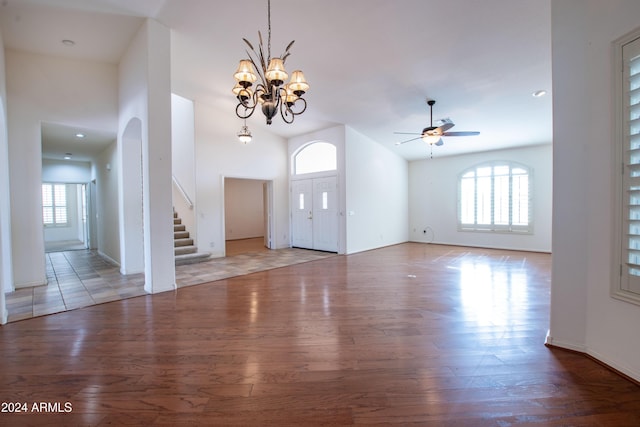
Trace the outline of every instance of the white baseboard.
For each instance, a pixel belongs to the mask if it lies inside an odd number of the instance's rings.
[[[635,371],[627,367],[621,365],[608,359],[606,356],[594,351],[588,351],[587,354],[598,361],[609,367],[630,378],[635,381],[640,382],[640,372]]]
[[[14,287],[15,287],[16,290],[19,289],[35,287],[44,286],[48,285],[48,281],[45,277],[44,281],[39,281],[23,283],[16,283]]]
[[[606,366],[635,381],[640,382],[640,373],[608,359],[608,357],[596,351],[590,350],[587,346],[554,339],[548,330],[545,341],[545,345],[578,352],[590,357]]]
[[[561,348],[582,353],[586,353],[587,349],[584,345],[555,339],[551,335],[549,330],[545,339],[545,345]]]
[[[116,266],[119,267],[121,266],[119,262],[116,261],[101,251],[97,251],[98,255],[105,259]]]

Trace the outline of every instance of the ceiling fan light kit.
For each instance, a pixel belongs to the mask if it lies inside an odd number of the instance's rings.
[[[470,136],[479,135],[481,132],[473,131],[469,131],[447,132],[455,125],[450,118],[445,118],[438,121],[436,126],[433,125],[433,105],[435,105],[436,101],[428,98],[427,103],[430,108],[430,126],[424,128],[417,138],[416,137],[403,141],[397,143],[396,145],[400,145],[414,140],[421,139],[431,146],[435,145],[440,146],[444,144],[442,137],[455,136]],[[408,134],[403,132],[396,132],[396,134]]]
[[[258,31],[259,41],[257,51],[247,39],[242,38],[249,48],[247,51],[248,59],[242,59],[234,75],[236,83],[232,90],[238,101],[236,108],[236,115],[243,120],[250,117],[259,105],[269,126],[272,122],[273,117],[279,112],[284,122],[291,124],[296,115],[300,115],[306,110],[307,104],[303,96],[310,88],[303,73],[300,69],[292,72],[290,82],[284,83],[290,78],[285,68],[285,61],[290,54],[289,50],[295,41],[289,43],[280,57],[271,57],[271,15],[270,0],[268,0],[268,42],[265,57],[262,35]],[[253,86],[259,79],[259,83]]]

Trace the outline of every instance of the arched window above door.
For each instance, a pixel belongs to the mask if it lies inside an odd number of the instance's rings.
[[[294,155],[293,162],[293,174],[296,175],[329,171],[333,171],[337,169],[337,150],[335,145],[325,142],[316,142],[308,145],[301,149],[298,153]]]

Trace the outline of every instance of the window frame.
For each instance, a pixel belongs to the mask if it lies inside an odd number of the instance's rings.
[[[334,173],[337,171],[338,165],[338,156],[337,149],[336,145],[329,142],[323,141],[314,141],[303,146],[293,154],[292,159],[292,176],[309,176],[321,174]],[[305,172],[299,172],[299,164],[298,157],[302,154],[307,150],[313,147],[318,145],[329,146],[331,147],[333,156],[332,162],[335,164],[333,168],[329,169],[321,169]]]
[[[512,161],[490,161],[477,164],[466,169],[459,173],[457,181],[457,225],[458,231],[467,232],[481,232],[515,234],[533,234],[534,228],[533,211],[533,169],[521,163]],[[518,174],[514,176],[527,176],[527,213],[528,221],[526,225],[514,223],[513,210],[513,178],[515,169],[523,169],[526,174]],[[508,223],[496,223],[495,198],[495,187],[496,177],[504,177],[508,177],[508,190],[509,198],[507,202],[508,216]],[[478,178],[489,178],[490,184],[489,223],[478,223]],[[474,178],[473,214],[474,223],[463,222],[463,189],[464,179]],[[496,175],[495,171],[497,167],[508,167],[508,174]],[[492,172],[488,175],[478,175],[478,169],[490,168]],[[473,177],[464,177],[472,173]]]
[[[640,54],[640,27],[613,42],[613,76],[614,92],[613,103],[614,117],[612,153],[613,164],[612,169],[614,176],[613,207],[613,222],[612,255],[610,293],[611,297],[640,306],[640,291],[632,290],[631,279],[635,282],[636,288],[640,277],[629,273],[633,266],[626,263],[629,257],[630,250],[627,243],[631,235],[627,215],[631,210],[628,200],[631,193],[627,191],[627,183],[633,181],[624,175],[631,170],[626,154],[630,153],[632,143],[629,128],[631,119],[629,117],[631,106],[628,97],[629,87],[627,83],[627,67],[624,51],[626,45],[638,44],[630,47],[637,52],[636,59]]]

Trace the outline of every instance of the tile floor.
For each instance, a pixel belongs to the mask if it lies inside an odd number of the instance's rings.
[[[82,250],[46,253],[46,270],[48,285],[19,289],[6,295],[6,301],[9,314],[8,321],[12,322],[25,319],[138,296],[145,295],[143,273],[124,276],[119,272],[119,268],[99,256],[96,251]],[[274,250],[256,249],[223,258],[215,258],[201,263],[176,266],[176,283],[178,288],[204,283],[328,257],[336,254],[293,248]]]

